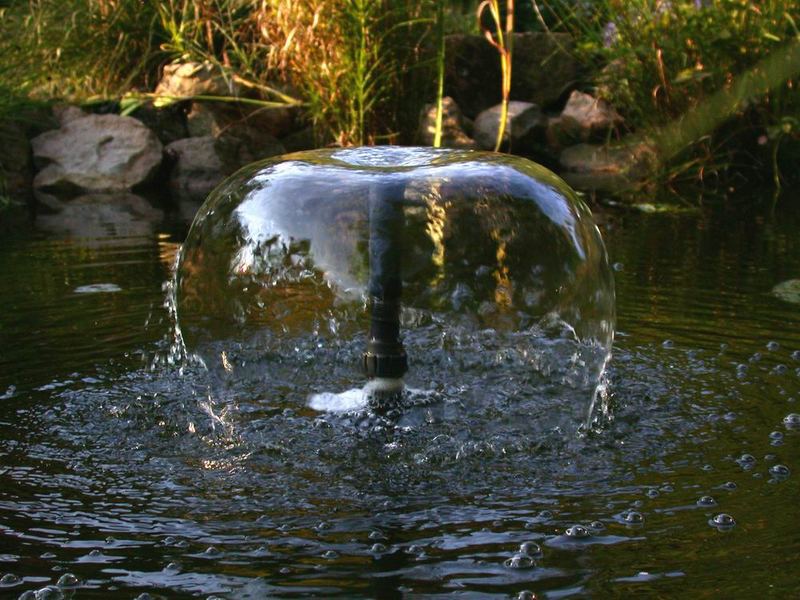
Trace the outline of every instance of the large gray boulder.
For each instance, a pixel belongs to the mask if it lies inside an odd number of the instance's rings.
[[[169,183],[170,190],[175,197],[182,200],[198,201],[204,199],[209,192],[225,178],[224,164],[216,152],[214,136],[205,136],[178,140],[166,146],[166,153],[175,161],[170,174]]]
[[[168,64],[164,67],[162,77],[155,90],[155,94],[167,100],[183,99],[198,96],[226,96],[237,95],[238,87],[231,81],[226,80],[218,69],[209,62],[198,63],[194,62]]]
[[[538,133],[543,132],[545,121],[541,111],[537,105],[529,102],[511,101],[508,107],[508,117],[503,139],[503,145],[516,152],[525,150],[532,138],[536,137]],[[502,104],[498,104],[492,108],[482,111],[475,120],[474,129],[474,137],[479,147],[486,150],[494,149],[501,121]]]
[[[514,34],[513,46],[511,99],[535,103],[546,108],[557,103],[575,83],[579,77],[579,64],[573,55],[574,42],[569,34],[559,33],[529,32]],[[482,111],[501,102],[501,69],[498,51],[481,35],[458,34],[446,36],[446,75],[445,90],[457,103],[467,117],[474,118]]]
[[[155,134],[135,118],[110,115],[89,115],[66,121],[60,129],[45,132],[32,140],[34,161],[41,170],[35,177],[33,184],[36,189],[54,191],[62,190],[107,191],[128,190],[149,180],[161,164],[163,151],[162,146]]]
[[[601,98],[596,98],[588,94],[575,90],[571,94],[558,119],[553,120],[553,127],[561,129],[555,134],[559,139],[569,138],[580,141],[603,138],[612,130],[622,125],[623,119],[609,103]]]
[[[454,100],[448,96],[442,99],[442,133],[441,146],[449,148],[458,148],[471,149],[476,147],[475,141],[464,132],[464,121],[460,109]],[[436,122],[438,107],[435,102],[424,106],[421,112],[418,135],[420,143],[427,146],[432,146],[435,140]]]

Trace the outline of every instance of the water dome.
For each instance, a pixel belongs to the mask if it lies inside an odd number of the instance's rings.
[[[375,347],[376,330],[388,327],[391,356],[378,369],[389,368],[391,378],[405,380],[405,402],[468,412],[502,410],[504,415],[551,416],[550,425],[588,415],[612,345],[615,318],[613,281],[602,239],[587,207],[561,179],[543,167],[522,158],[491,153],[424,148],[376,147],[305,151],[256,163],[237,172],[212,193],[197,215],[180,254],[175,287],[179,332],[187,351],[224,379],[254,378],[267,400],[278,397],[310,412],[366,409],[366,395],[360,392],[368,377],[384,378],[369,361],[384,350]],[[399,327],[391,331],[393,314]]]

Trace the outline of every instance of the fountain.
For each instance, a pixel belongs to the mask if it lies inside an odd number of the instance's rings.
[[[318,412],[349,412],[363,410],[399,417],[409,406],[439,404],[470,412],[501,408],[508,416],[527,415],[527,423],[548,413],[547,428],[577,422],[590,413],[612,344],[614,320],[613,281],[601,237],[586,206],[556,175],[525,159],[497,154],[424,148],[378,147],[304,152],[256,163],[234,174],[211,195],[196,217],[179,258],[176,287],[179,336],[190,354],[202,360],[221,382],[253,378],[269,397],[278,396]]]

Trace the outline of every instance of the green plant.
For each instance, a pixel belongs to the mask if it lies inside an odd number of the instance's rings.
[[[504,138],[508,117],[508,108],[511,85],[514,23],[514,0],[507,0],[505,15],[505,33],[503,29],[499,0],[483,0],[478,8],[477,16],[480,24],[484,11],[488,11],[494,25],[494,31],[488,28],[483,28],[484,37],[498,50],[500,56],[501,70],[502,99],[500,121],[494,152],[498,152]]]
[[[625,117],[630,128],[642,132],[656,129],[668,157],[682,152],[687,146],[696,145],[698,157],[709,152],[716,158],[721,152],[734,155],[743,148],[752,149],[753,143],[744,141],[757,138],[771,146],[770,164],[778,165],[778,151],[788,142],[800,141],[794,122],[800,117],[800,99],[796,90],[798,71],[790,64],[796,54],[792,47],[800,38],[795,20],[800,4],[795,0],[766,0],[756,3],[744,0],[603,0],[588,7],[563,0],[535,0],[535,6],[544,7],[559,17],[555,28],[570,31],[577,40],[577,51],[586,64],[592,64],[599,93],[612,102]],[[766,86],[758,80],[773,55],[787,64],[772,64]],[[702,177],[705,161],[690,160]],[[778,185],[781,177],[775,172],[774,179]],[[720,128],[724,122],[737,125]]]
[[[281,72],[286,81],[297,87],[308,104],[310,113],[319,134],[341,145],[372,143],[379,140],[396,138],[398,127],[398,102],[405,100],[398,94],[407,73],[420,55],[419,41],[429,32],[434,20],[430,16],[431,0],[400,0],[393,2],[375,0],[263,0],[259,14],[260,28],[270,48],[270,64]]]

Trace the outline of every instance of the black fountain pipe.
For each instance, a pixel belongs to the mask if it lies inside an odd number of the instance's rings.
[[[370,274],[368,290],[371,319],[366,351],[363,355],[363,365],[367,376],[371,379],[399,380],[408,370],[407,358],[400,336],[400,317],[402,286],[401,266],[403,249],[402,240],[404,217],[403,206],[405,183],[401,178],[388,185],[373,186],[369,194],[369,262]],[[399,394],[399,388],[395,388],[394,396]]]

